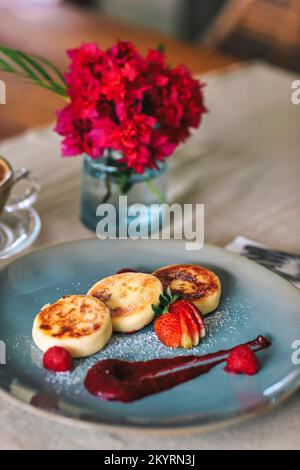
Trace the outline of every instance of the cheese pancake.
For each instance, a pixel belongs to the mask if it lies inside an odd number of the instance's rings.
[[[153,273],[162,283],[165,291],[169,287],[172,293],[180,295],[185,299],[190,301],[198,307],[204,315],[209,313],[216,309],[218,306],[221,294],[221,284],[217,275],[211,271],[201,266],[196,265],[182,264],[177,265],[171,265],[160,268]]]
[[[60,346],[68,350],[73,357],[83,357],[91,355],[95,353],[104,347],[110,338],[112,333],[112,327],[109,309],[102,301],[93,297],[85,295],[70,295],[62,298],[52,304],[48,304],[39,312],[34,321],[32,333],[33,339],[37,346],[44,352],[52,346]]]
[[[152,304],[159,305],[159,298],[163,291],[162,283],[155,277],[149,274],[132,272],[125,273],[117,274],[103,279],[98,282],[89,290],[88,294],[96,297],[105,303],[110,310],[113,328],[114,331],[126,333],[139,330],[151,322],[155,315],[152,309]]]

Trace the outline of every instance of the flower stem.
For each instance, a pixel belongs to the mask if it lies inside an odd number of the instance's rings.
[[[106,203],[110,198],[111,194],[111,185],[110,178],[109,174],[106,174],[105,177],[105,183],[106,193],[103,198],[102,200],[102,204]]]
[[[147,179],[146,184],[148,188],[154,195],[159,203],[162,204],[167,202],[165,198],[160,192],[154,185],[152,180],[148,180]]]

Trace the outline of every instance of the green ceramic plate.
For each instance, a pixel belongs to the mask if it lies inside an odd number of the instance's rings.
[[[88,240],[59,245],[28,254],[0,271],[0,339],[6,343],[6,364],[0,366],[0,386],[1,394],[36,412],[64,420],[74,425],[105,425],[134,428],[160,429],[200,427],[205,430],[232,422],[250,415],[257,414],[275,405],[295,391],[300,382],[300,367],[292,363],[292,343],[300,337],[300,292],[286,281],[256,264],[217,247],[209,246],[198,252],[184,250],[184,243],[175,241],[136,241],[118,240],[110,241]],[[169,357],[188,353],[181,350],[172,350],[165,347],[155,337],[152,326],[132,335],[114,335],[106,348],[94,356],[77,361],[75,370],[70,374],[54,374],[42,369],[42,354],[33,343],[31,333],[33,319],[42,306],[66,294],[85,293],[94,282],[125,267],[150,272],[161,266],[175,263],[188,263],[203,264],[216,272],[220,277],[223,288],[221,303],[217,311],[206,317],[207,336],[200,345],[188,352],[192,354],[204,354],[250,340],[262,333],[273,341],[272,347],[259,353],[262,366],[260,372],[254,376],[233,376],[225,373],[220,365],[207,374],[172,389],[129,404],[102,401],[92,396],[84,389],[83,380],[89,367],[101,358],[123,358],[129,360],[143,360],[159,357]]]

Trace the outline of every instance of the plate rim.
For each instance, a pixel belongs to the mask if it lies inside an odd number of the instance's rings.
[[[290,389],[286,391],[274,401],[265,401],[254,409],[250,408],[243,411],[243,413],[229,418],[225,417],[208,423],[189,422],[185,425],[184,423],[175,423],[171,425],[165,425],[161,426],[157,425],[150,426],[146,423],[113,423],[101,422],[99,416],[99,421],[85,420],[78,418],[57,413],[54,411],[42,409],[34,406],[14,396],[0,386],[0,398],[18,408],[38,417],[39,416],[52,421],[70,426],[74,426],[79,429],[94,430],[103,430],[119,432],[127,431],[132,432],[142,431],[148,434],[158,433],[161,435],[169,434],[199,433],[202,434],[220,430],[243,422],[266,413],[276,408],[293,396],[300,386],[300,370],[299,368],[298,379]],[[209,243],[205,243],[203,247],[218,251],[227,256],[244,264],[251,266],[255,265],[255,268],[279,281],[289,289],[300,296],[300,290],[290,282],[275,273],[237,253],[229,251],[222,247]],[[61,247],[84,242],[97,242],[114,241],[112,240],[100,240],[96,238],[83,238],[80,239],[48,244],[32,250],[17,257],[4,264],[0,269],[0,274],[14,264],[34,254],[45,251]],[[172,243],[179,245],[184,245],[185,240],[158,240],[159,242]],[[140,239],[133,242],[137,243],[150,241]],[[201,253],[202,250],[198,250],[194,253]],[[124,243],[129,240],[120,240]]]
[[[114,424],[98,421],[84,420],[73,417],[63,415],[50,411],[41,409],[23,401],[0,388],[0,398],[19,409],[29,413],[37,417],[41,417],[57,423],[69,426],[92,431],[107,431],[121,433],[125,432],[135,433],[141,431],[145,434],[152,435],[154,434],[162,436],[169,435],[195,434],[204,434],[219,431],[234,426],[263,415],[275,409],[290,399],[296,392],[299,388],[300,384],[296,382],[296,385],[274,402],[266,402],[262,405],[252,410],[246,410],[240,415],[215,421],[208,424],[193,423],[163,426],[147,426],[147,424],[138,424],[122,423]]]

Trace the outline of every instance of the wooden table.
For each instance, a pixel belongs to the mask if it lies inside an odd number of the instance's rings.
[[[126,25],[103,15],[92,13],[61,5],[55,6],[28,6],[24,8],[10,7],[8,2],[0,1],[0,43],[34,53],[39,54],[51,60],[64,70],[67,64],[66,49],[73,48],[84,42],[96,41],[103,48],[107,48],[118,39],[133,41],[142,52],[161,44],[165,44],[168,61],[172,64],[185,63],[195,73],[201,73],[227,67],[237,62],[235,59],[180,41],[160,33]],[[46,123],[54,119],[55,112],[61,105],[61,101],[56,97],[45,91],[21,82],[0,72],[0,79],[5,80],[7,85],[7,104],[5,108],[0,106],[0,140],[38,124]]]
[[[223,246],[237,235],[242,234],[276,248],[299,253],[300,219],[299,215],[300,199],[299,188],[300,166],[299,152],[300,142],[299,124],[300,118],[300,106],[292,105],[290,97],[293,75],[266,66],[254,65],[229,72],[207,76],[206,98],[210,113],[206,116],[202,128],[194,134],[187,144],[179,148],[172,159],[169,183],[169,201],[205,203],[205,241]],[[124,433],[84,431],[41,419],[4,402],[0,403],[0,448],[69,449],[83,448],[104,449],[233,449],[282,449],[299,449],[300,393],[269,414],[232,428],[207,435],[152,437],[137,433],[128,435]],[[78,218],[78,195],[81,158],[60,159],[59,138],[47,128],[36,132],[28,131],[25,135],[8,140],[0,145],[0,153],[8,157],[16,167],[27,166],[36,172],[42,185],[42,190],[36,206],[42,218],[42,232],[34,247],[57,242],[96,236],[82,226]]]

